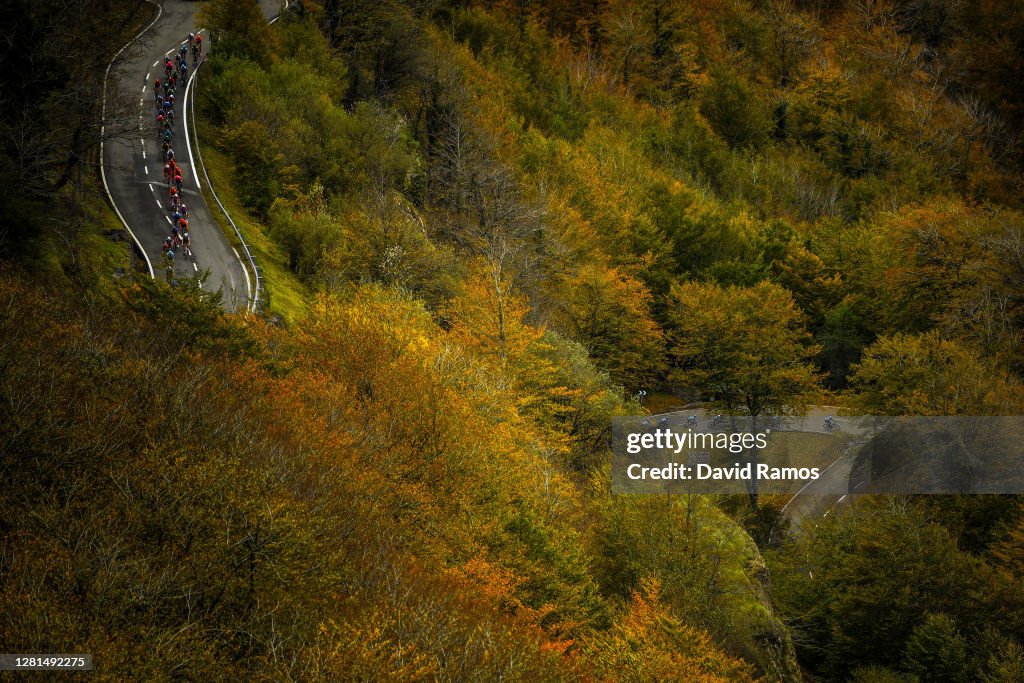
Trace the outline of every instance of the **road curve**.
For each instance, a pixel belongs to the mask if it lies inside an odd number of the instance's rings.
[[[196,31],[195,16],[198,4],[181,0],[164,0],[158,21],[115,60],[109,76],[119,85],[112,91],[129,100],[123,104],[136,118],[135,134],[125,139],[111,141],[104,145],[102,161],[105,179],[115,207],[136,237],[158,277],[166,277],[162,264],[161,246],[172,225],[167,207],[167,191],[155,128],[153,80],[163,78],[162,59],[168,54],[173,55],[190,31]],[[247,272],[218,224],[197,185],[197,174],[185,145],[184,114],[186,88],[180,84],[176,91],[174,145],[177,163],[183,170],[182,200],[188,205],[193,259],[179,255],[174,265],[174,278],[191,277],[204,270],[210,271],[202,286],[209,291],[222,291],[224,309],[231,312],[246,308],[250,297]],[[260,4],[268,19],[280,10],[280,0],[261,0]],[[196,69],[189,59],[190,75]],[[210,47],[206,38],[203,50]]]
[[[852,503],[857,496],[858,483],[849,481],[851,472],[858,448],[851,447],[846,449],[840,457],[823,469],[818,479],[809,482],[793,495],[780,512],[789,521],[791,532],[800,533],[804,525],[814,525],[838,506]],[[833,406],[811,406],[803,417],[790,419],[788,429],[804,432],[827,433],[823,425],[825,417],[838,415],[839,409]],[[708,411],[702,407],[693,406],[672,412],[678,415],[695,415],[701,425],[710,418]],[[838,416],[838,421],[844,430],[849,430],[852,426],[848,418]]]

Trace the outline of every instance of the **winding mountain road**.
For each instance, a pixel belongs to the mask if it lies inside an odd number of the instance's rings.
[[[195,17],[199,4],[182,0],[163,0],[156,10],[157,20],[118,56],[108,76],[119,86],[110,91],[129,99],[130,110],[137,118],[137,134],[125,139],[111,141],[104,145],[102,159],[105,181],[112,200],[152,265],[155,277],[165,277],[161,247],[171,228],[171,220],[167,205],[167,189],[155,124],[155,100],[152,81],[165,76],[161,63],[167,55],[173,56],[188,33],[196,31]],[[202,193],[202,172],[194,167],[196,137],[194,131],[185,131],[185,112],[192,94],[191,83],[176,87],[174,141],[175,159],[183,171],[182,201],[189,207],[189,228],[192,241],[192,259],[179,253],[174,264],[175,279],[194,276],[203,271],[210,273],[203,283],[204,290],[222,292],[224,309],[232,312],[248,307],[252,293],[252,276],[222,231]],[[281,9],[281,0],[259,0],[268,20]],[[196,68],[189,55],[190,80]],[[204,52],[210,48],[209,39],[204,37]]]
[[[842,455],[823,469],[818,479],[809,482],[794,494],[781,510],[782,515],[787,518],[793,531],[798,534],[805,525],[815,525],[821,518],[826,517],[839,506],[852,503],[858,494],[856,489],[864,482],[851,482],[851,472],[858,449],[852,447],[845,450]],[[825,417],[838,415],[837,407],[823,406],[812,406],[802,418],[792,418],[787,429],[812,433],[827,433],[823,425]],[[676,411],[680,415],[695,415],[703,423],[709,418],[708,411],[699,406]],[[849,418],[840,417],[836,419],[844,431],[857,428]]]

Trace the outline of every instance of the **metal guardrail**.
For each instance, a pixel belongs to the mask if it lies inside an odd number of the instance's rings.
[[[244,263],[242,264],[246,277],[248,289],[251,294],[249,309],[253,312],[261,311],[261,294],[263,290],[263,277],[257,264],[256,259],[238,227],[219,198],[209,177],[202,156],[197,132],[195,151],[211,194],[219,208],[232,227],[241,245],[251,268],[255,279],[255,290],[249,280],[249,275]],[[187,108],[188,92],[198,74],[199,69],[206,61],[205,54],[199,64],[194,68],[189,77],[185,92],[185,107]],[[191,153],[192,147],[188,139],[188,128],[189,112],[185,111],[185,129],[187,146]],[[191,111],[192,126],[195,130],[195,108],[193,99]],[[281,12],[270,19],[269,23],[273,24],[280,18]],[[283,11],[287,11],[291,0],[285,0],[283,4]],[[200,29],[200,33],[206,29]]]
[[[255,279],[255,289],[249,277],[248,268],[242,263],[246,278],[249,295],[249,310],[253,312],[260,311],[261,294],[263,290],[263,277],[256,263],[256,259],[240,230],[219,198],[209,177],[202,156],[197,133],[196,135],[195,150],[205,179],[210,192],[220,210],[227,219],[240,243]],[[198,75],[199,70],[206,60],[205,54],[190,74],[185,93],[185,106],[188,107],[188,92]],[[190,112],[186,111],[186,143],[190,151],[192,146],[188,139],[188,122],[190,116],[192,126],[195,130],[195,104],[193,99]]]

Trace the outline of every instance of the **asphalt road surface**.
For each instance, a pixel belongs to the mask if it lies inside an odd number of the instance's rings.
[[[803,526],[816,524],[821,518],[826,517],[838,506],[851,503],[857,496],[856,489],[859,483],[850,481],[850,473],[858,448],[854,447],[845,451],[843,455],[827,466],[816,480],[810,482],[798,491],[782,509],[782,513],[790,522],[792,531],[798,534]],[[812,406],[804,417],[792,420],[786,429],[805,432],[828,433],[824,426],[826,416],[836,416],[838,411],[835,407],[821,406]],[[687,408],[673,412],[685,415],[695,415],[698,419],[698,425],[706,425],[711,416],[702,408]],[[853,427],[852,422],[840,416],[835,418],[843,431],[848,433]]]
[[[109,191],[118,209],[138,239],[158,278],[167,277],[161,247],[172,227],[168,203],[168,187],[165,181],[155,120],[154,79],[164,79],[163,61],[166,55],[173,56],[189,33],[197,30],[194,18],[200,4],[181,0],[163,0],[157,22],[123,52],[111,69],[110,80],[118,86],[110,89],[108,97],[121,97],[121,110],[128,109],[135,123],[134,134],[104,145],[103,163]],[[192,245],[192,258],[176,252],[173,278],[194,277],[207,269],[210,273],[202,283],[205,290],[222,292],[224,309],[234,311],[246,308],[251,294],[251,276],[215,220],[213,210],[208,206],[197,182],[202,173],[193,168],[195,154],[186,147],[184,127],[186,98],[192,98],[191,90],[183,83],[176,86],[175,119],[173,146],[176,161],[183,171],[182,201],[189,207],[189,228]],[[280,11],[280,0],[261,0],[261,5],[268,19]],[[204,35],[204,54],[210,47],[208,37]],[[196,70],[189,53],[190,76]],[[192,146],[196,143],[194,131],[188,131]],[[118,111],[115,106],[108,102],[108,111]]]

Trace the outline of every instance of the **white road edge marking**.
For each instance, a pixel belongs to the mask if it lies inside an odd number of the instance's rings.
[[[196,263],[194,261],[193,263],[194,269],[197,273],[198,271],[198,267]]]
[[[251,295],[252,291],[251,286],[251,281],[248,273],[248,269],[245,265],[235,247],[232,245],[232,249],[239,263],[242,267],[243,273],[245,277],[247,290],[247,294]]]
[[[144,169],[146,174],[148,175],[149,173],[148,165],[144,165]]]
[[[201,189],[198,177],[198,171],[193,158],[192,147],[189,141],[189,135],[187,98],[192,81],[203,62],[201,60],[190,71],[186,85],[183,101],[182,112],[183,122],[191,167],[196,178],[197,191]],[[257,300],[258,292],[253,292],[251,282],[248,271],[248,268],[233,245],[230,245],[241,267],[246,281],[247,295],[254,298],[251,303],[250,310],[255,311]],[[234,281],[229,269],[229,278],[231,282],[231,287],[234,291]],[[281,16],[277,15],[269,23],[274,24]],[[289,0],[284,0],[284,8],[287,10],[289,6]],[[196,33],[201,34],[206,30],[200,28]],[[203,173],[207,173],[203,164]],[[193,111],[193,123],[194,121],[194,109]],[[220,208],[224,211],[222,204]],[[258,275],[254,271],[254,276]],[[212,186],[210,191],[213,192]],[[219,199],[217,204],[220,205]]]
[[[188,117],[188,100],[190,88],[196,71],[192,70],[189,74],[184,93],[182,104],[182,119],[185,136],[185,141],[189,157],[190,165],[193,170],[193,177],[195,175],[196,189],[201,191],[201,187],[193,156],[192,147],[189,134]]]
[[[807,487],[816,482],[819,481],[820,477],[833,466],[844,459],[848,455],[845,453],[827,467],[819,475],[819,479],[814,479],[809,481],[794,494],[781,509],[779,513],[780,514],[784,513],[790,503],[798,497]]]
[[[161,203],[160,200],[157,199],[156,202],[159,208],[163,208]],[[151,184],[151,188],[152,190],[152,186]]]
[[[847,496],[845,493],[837,502],[837,503],[841,503]]]
[[[115,62],[129,45],[133,43],[151,28],[159,19],[162,15],[162,6],[153,1],[158,10],[157,16],[130,41],[120,48],[108,65],[105,71],[103,82],[99,160],[101,178],[103,186],[112,207],[123,225],[135,242],[146,263],[150,276],[155,277],[154,269],[149,258],[137,237],[120,211],[110,192],[105,173],[103,133],[105,129],[105,119],[107,92],[107,83],[110,70]]]
[[[172,225],[173,227],[173,224],[170,218],[171,217],[169,217],[165,215],[166,216],[164,216],[168,223]]]
[[[144,84],[142,87],[142,93],[144,93],[146,92],[147,86]],[[147,80],[148,82],[148,79]]]
[[[823,517],[827,517],[829,513],[832,510],[826,510],[824,514],[823,513]]]

